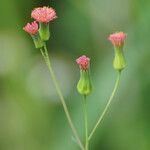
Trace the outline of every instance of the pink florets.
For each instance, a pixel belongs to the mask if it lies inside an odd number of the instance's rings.
[[[89,58],[84,55],[82,56],[77,59],[76,60],[77,63],[80,67],[80,69],[85,70],[87,70],[89,68],[90,62],[90,58]]]
[[[112,44],[117,47],[120,47],[124,45],[125,37],[126,39],[126,34],[122,32],[116,32],[118,33],[111,34],[108,38],[109,42],[110,40]]]
[[[23,29],[23,30],[32,35],[35,35],[38,31],[38,25],[36,21],[35,21],[31,23],[27,23],[27,24]]]
[[[43,23],[47,23],[57,18],[56,13],[54,9],[50,7],[38,7],[40,8],[36,8],[32,11],[31,16],[33,18],[37,21]]]

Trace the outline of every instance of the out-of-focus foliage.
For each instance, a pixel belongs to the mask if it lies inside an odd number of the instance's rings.
[[[30,36],[25,33],[22,28],[27,22],[31,21],[30,13],[33,8],[39,6],[48,5],[53,7],[57,10],[58,19],[51,23],[51,40],[47,43],[53,66],[58,77],[70,111],[76,126],[81,136],[83,135],[82,98],[76,91],[76,86],[79,76],[79,70],[75,63],[75,59],[80,55],[85,54],[91,57],[91,72],[94,89],[92,94],[88,97],[89,127],[92,128],[96,120],[99,113],[101,113],[111,92],[115,80],[116,74],[112,67],[113,53],[113,47],[107,40],[107,36],[114,31],[123,31],[128,34],[125,46],[125,53],[128,66],[123,72],[120,87],[110,109],[90,144],[91,150],[150,150],[150,144],[150,71],[149,67],[150,59],[150,44],[149,40],[150,32],[150,21],[149,17],[150,11],[150,0],[84,0],[80,1],[74,0],[53,1],[47,0],[40,1],[32,0],[0,0],[0,12],[1,16],[0,27],[0,150],[75,150],[79,149],[73,139],[72,134],[69,128],[60,102],[39,51],[35,49]]]

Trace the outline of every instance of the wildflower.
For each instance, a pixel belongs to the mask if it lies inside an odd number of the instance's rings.
[[[121,47],[125,44],[124,43],[126,36],[126,34],[122,32],[116,32],[118,33],[111,34],[108,39],[110,40],[112,44],[116,47]]]
[[[76,60],[77,63],[80,67],[80,69],[85,70],[87,70],[89,67],[90,62],[90,58],[89,58],[84,55],[82,56],[77,59]]]
[[[31,23],[27,23],[27,24],[24,28],[23,26],[23,30],[32,35],[34,35],[38,33],[38,23],[37,25],[36,21],[35,21]]]
[[[57,18],[57,16],[55,10],[53,8],[44,6],[45,7],[40,7],[36,8],[32,11],[31,16],[33,18],[37,21],[39,22],[40,26],[39,33],[41,37],[41,38],[43,41],[47,41],[49,39],[50,35],[49,26],[49,22]]]
[[[48,23],[53,20],[57,18],[57,17],[56,13],[54,9],[50,7],[44,7],[46,6],[42,7],[36,8],[32,11],[31,15],[32,17],[33,18],[37,21],[41,23]]]
[[[121,71],[125,68],[126,64],[123,51],[124,41],[125,43],[126,34],[122,32],[116,32],[118,33],[111,34],[108,38],[109,41],[114,45],[115,55],[114,62],[113,60],[113,65],[116,70]]]
[[[79,65],[80,69],[80,77],[79,81],[77,85],[77,89],[79,93],[85,96],[91,93],[92,89],[92,85],[91,83],[89,70],[90,64],[90,58],[88,58],[88,57],[84,55],[82,56],[77,59],[76,58],[76,63]]]
[[[34,42],[36,48],[40,48],[43,47],[43,43],[39,35],[38,30],[38,25],[36,21],[30,23],[27,23],[25,27],[23,27],[23,30],[30,34]]]

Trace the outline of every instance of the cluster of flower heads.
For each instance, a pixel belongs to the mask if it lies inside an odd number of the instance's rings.
[[[32,10],[31,15],[32,18],[36,20],[30,23],[27,23],[23,30],[30,34],[33,39],[34,43],[36,48],[41,48],[44,46],[44,42],[48,40],[50,36],[49,27],[49,22],[50,22],[57,18],[57,17],[56,13],[54,9],[50,7],[44,7],[39,7]],[[117,33],[110,34],[108,38],[108,39],[113,45],[115,49],[115,56],[114,60],[113,65],[116,70],[120,71],[124,69],[126,65],[122,49],[123,49],[124,42],[126,37],[126,34],[122,32],[115,32]],[[91,84],[89,74],[89,70],[88,72],[90,65],[90,58],[84,55],[75,60],[77,64],[78,64],[81,71],[81,76],[77,87],[78,87],[79,94],[80,93],[86,95],[90,93],[91,91]]]
[[[90,58],[84,55],[76,59],[76,63],[78,64],[81,71],[80,72],[80,79],[77,85],[77,89],[79,93],[85,96],[90,94],[92,90],[92,86],[89,73],[90,62]],[[125,68],[126,65],[122,49],[123,47],[126,36],[126,34],[122,32],[117,32],[113,34],[111,34],[108,38],[108,39],[113,45],[115,49],[115,57],[113,63],[114,68],[118,71],[120,72],[121,71]]]
[[[56,13],[54,9],[50,7],[39,7],[37,8],[36,8],[32,11],[31,16],[34,20],[35,18],[35,21],[30,23],[27,23],[25,27],[23,28],[24,30],[25,31],[30,34],[33,35],[37,34],[38,32],[38,27],[39,29],[38,24],[37,22],[41,23],[45,23],[46,24],[53,20],[57,18],[57,17]]]
[[[124,32],[115,32],[117,33],[110,34],[108,38],[108,39],[114,46],[115,47],[123,47],[125,41],[126,35]],[[79,65],[80,69],[85,70],[87,70],[89,68],[90,64],[90,58],[88,58],[88,57],[84,55],[82,56],[77,59],[76,58],[76,63]]]

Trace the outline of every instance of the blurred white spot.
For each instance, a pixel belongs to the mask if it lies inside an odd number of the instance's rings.
[[[38,57],[34,62],[34,64],[35,65],[31,66],[31,72],[29,72],[29,76],[27,78],[27,87],[28,91],[30,94],[38,99],[40,99],[39,98],[43,100],[43,98],[49,99],[52,100],[59,100],[59,98],[52,80],[47,67],[43,60],[41,61],[42,60]],[[69,94],[73,84],[74,84],[74,75],[71,61],[65,57],[59,56],[58,55],[56,56],[51,55],[52,60],[51,61],[53,67],[60,85],[62,92],[65,97]]]

